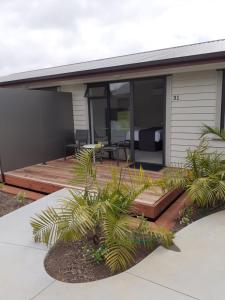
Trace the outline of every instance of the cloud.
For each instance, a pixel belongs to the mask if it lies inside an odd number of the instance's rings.
[[[112,1],[102,0],[34,0],[30,1],[24,0],[1,0],[0,5],[0,75],[9,73],[70,63],[143,51],[215,39],[224,38],[225,20],[224,16],[225,4],[223,0],[206,1],[198,0],[116,0]]]

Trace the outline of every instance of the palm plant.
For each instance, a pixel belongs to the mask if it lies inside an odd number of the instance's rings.
[[[189,150],[187,152],[186,161],[183,168],[171,168],[166,171],[164,175],[163,181],[164,187],[168,189],[175,188],[180,188],[187,191],[193,203],[200,207],[214,206],[217,201],[221,200],[225,201],[225,162],[222,154],[215,152],[211,153],[207,153],[208,145],[206,141],[202,140],[197,148],[193,151]]]
[[[52,245],[59,240],[67,241],[84,239],[88,236],[93,238],[94,242],[104,246],[106,250],[104,255],[106,265],[114,272],[126,269],[134,260],[135,254],[140,244],[147,248],[151,247],[157,242],[167,247],[172,244],[173,234],[165,229],[155,226],[150,226],[143,216],[138,218],[138,225],[134,226],[133,218],[129,215],[133,202],[138,195],[147,188],[152,187],[153,181],[147,177],[142,170],[137,171],[134,177],[131,175],[130,183],[125,184],[123,181],[123,169],[116,171],[112,170],[112,179],[102,187],[96,180],[96,169],[92,166],[92,158],[93,152],[84,150],[79,154],[75,169],[75,173],[85,179],[86,184],[83,192],[70,191],[71,197],[61,200],[59,208],[48,208],[37,215],[31,220],[31,225],[33,229],[34,241],[41,242]]]
[[[223,128],[222,130],[218,128],[213,128],[207,125],[204,125],[202,132],[202,137],[209,134],[212,134],[218,138],[223,141],[225,141],[225,131]]]

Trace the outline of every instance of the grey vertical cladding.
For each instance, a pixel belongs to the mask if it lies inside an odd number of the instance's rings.
[[[0,154],[2,171],[4,172],[24,167],[30,165],[44,162],[63,157],[65,144],[73,140],[74,133],[72,109],[72,97],[70,93],[53,92],[16,89],[0,88]]]

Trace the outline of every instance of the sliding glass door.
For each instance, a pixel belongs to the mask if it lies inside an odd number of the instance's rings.
[[[88,87],[86,95],[89,99],[90,123],[92,142],[104,141],[110,145],[120,144],[124,142],[124,144],[129,145],[130,149],[129,158],[137,163],[148,165],[164,165],[164,151],[165,97],[165,77],[152,78],[138,79],[128,81],[114,82],[95,85]]]
[[[135,161],[142,164],[155,165],[163,165],[164,132],[165,106],[165,78],[149,78],[147,79],[142,79],[134,80],[133,83],[134,121],[134,127]]]
[[[86,96],[89,100],[89,115],[91,135],[91,139],[92,143],[103,142],[107,143],[110,145],[123,144],[126,140],[130,140],[130,82],[117,82],[115,83],[109,83],[96,86],[89,86],[86,92]],[[122,150],[121,156],[125,156]]]

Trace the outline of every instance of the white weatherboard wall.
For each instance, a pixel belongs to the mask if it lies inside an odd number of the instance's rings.
[[[218,127],[220,123],[222,78],[222,72],[214,70],[207,70],[205,71],[200,71],[174,74],[168,77],[167,84],[167,107],[166,111],[167,115],[166,146],[166,165],[170,165],[184,163],[187,149],[193,149],[198,145],[203,123],[214,127]],[[74,125],[74,129],[89,129],[88,108],[88,104],[87,100],[84,96],[86,88],[86,84],[73,84],[71,85],[61,85],[61,91],[72,92]],[[225,153],[225,144],[217,140],[209,140],[210,151],[217,150]]]
[[[183,163],[186,154],[186,150],[189,148],[193,149],[198,145],[201,134],[201,130],[203,123],[214,127],[219,126],[221,99],[221,73],[215,70],[213,71],[192,72],[173,75],[171,83],[172,95],[170,105],[170,109],[166,112],[171,114],[168,126],[169,126],[170,152],[169,157],[170,164]],[[210,146],[210,151],[215,150],[224,151],[224,142],[211,140],[209,144]]]
[[[85,95],[86,85],[82,84],[75,84],[73,85],[67,85],[61,86],[61,91],[68,92],[72,92],[73,105],[73,109],[74,127],[75,131],[78,129],[89,129],[88,112],[88,105],[87,98],[83,96]]]

